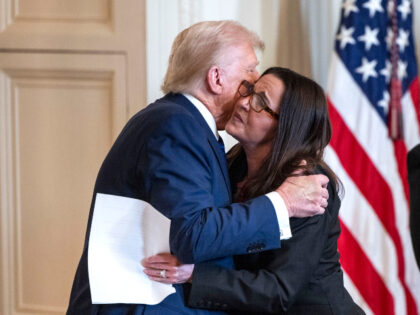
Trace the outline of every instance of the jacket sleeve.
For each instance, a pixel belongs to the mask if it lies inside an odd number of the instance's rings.
[[[222,173],[213,174],[217,162],[206,134],[199,131],[203,128],[191,117],[184,115],[172,115],[170,119],[166,119],[164,123],[154,131],[148,142],[144,151],[147,156],[138,166],[139,176],[145,178],[145,190],[152,205],[171,220],[170,241],[171,250],[183,263],[195,263],[216,258],[276,248],[280,248],[280,234],[274,207],[266,196],[262,196],[242,204],[230,204],[230,197],[226,186],[214,187],[214,176],[223,177]],[[215,201],[215,194],[218,194],[219,201]],[[221,195],[224,202],[220,203]]]
[[[193,275],[193,279],[187,302],[190,307],[211,309],[244,311],[261,313],[262,312],[281,314],[286,311],[292,306],[299,294],[307,285],[320,261],[327,237],[331,221],[336,222],[337,209],[332,213],[327,210],[324,214],[309,218],[295,219],[291,221],[293,235],[291,239],[282,242],[282,248],[259,254],[263,258],[254,263],[252,270],[248,269],[234,270],[227,269],[207,263],[196,264]],[[332,207],[340,207],[337,201]],[[246,258],[246,254],[242,259]]]

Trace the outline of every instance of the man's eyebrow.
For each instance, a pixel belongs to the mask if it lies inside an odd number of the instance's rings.
[[[260,63],[258,60],[257,62],[249,65],[248,68],[253,68],[257,67]]]

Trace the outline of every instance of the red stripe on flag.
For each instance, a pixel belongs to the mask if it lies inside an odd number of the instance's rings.
[[[328,98],[329,112],[333,132],[330,144],[337,154],[343,166],[356,185],[377,214],[384,227],[392,239],[396,250],[398,266],[398,276],[404,289],[407,307],[407,315],[418,314],[415,301],[405,282],[405,268],[402,244],[395,223],[395,212],[391,189],[383,178],[357,140],[347,126]]]
[[[352,280],[367,303],[374,314],[394,314],[394,302],[392,294],[388,290],[382,279],[375,269],[371,262],[343,222],[340,219],[341,233],[338,240],[338,248],[340,255],[340,262],[343,268]]]
[[[419,84],[418,77],[415,77],[415,78],[411,84],[409,89],[415,110],[419,127],[420,125],[420,107]],[[420,129],[419,132],[420,134]]]
[[[393,142],[394,152],[402,184],[403,184],[404,191],[407,204],[409,204],[409,198],[408,175],[406,159],[407,159],[407,149],[405,144],[403,140],[396,140],[394,141]]]

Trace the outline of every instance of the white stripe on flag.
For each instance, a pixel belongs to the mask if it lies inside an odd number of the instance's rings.
[[[334,150],[329,145],[325,151],[325,158],[328,164],[334,171],[343,183],[345,187],[345,196],[342,202],[339,214],[341,220],[346,225],[365,253],[384,282],[389,292],[393,295],[396,314],[401,314],[401,310],[406,309],[404,293],[401,283],[398,277],[397,263],[394,243],[383,227],[376,214],[355,185],[342,166]],[[358,209],[356,216],[354,209]]]
[[[362,307],[366,314],[367,315],[374,315],[374,314],[371,310],[361,294],[360,293],[352,281],[346,273],[344,271],[344,284],[347,290],[350,294],[355,302],[357,304],[361,307]]]

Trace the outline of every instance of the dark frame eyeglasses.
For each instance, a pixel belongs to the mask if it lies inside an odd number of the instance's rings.
[[[266,101],[264,99],[265,97],[259,93],[254,92],[254,84],[251,83],[246,80],[243,80],[240,85],[238,89],[238,92],[241,97],[250,97],[249,101],[249,105],[252,110],[258,113],[264,110],[265,111],[273,118],[278,120],[279,118],[279,114],[275,112],[268,106]]]

